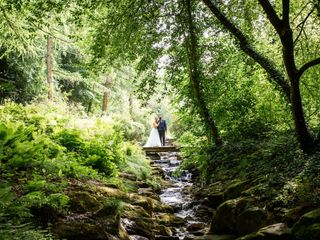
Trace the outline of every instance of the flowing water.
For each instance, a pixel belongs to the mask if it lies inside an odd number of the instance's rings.
[[[165,180],[170,181],[169,187],[163,189],[160,195],[161,201],[173,207],[176,216],[183,218],[187,221],[187,224],[181,227],[175,228],[175,232],[174,236],[179,237],[179,239],[196,239],[196,235],[203,235],[205,228],[208,225],[202,221],[204,220],[196,216],[197,210],[196,212],[197,206],[192,201],[189,191],[185,191],[186,188],[190,188],[192,185],[192,174],[187,171],[183,171],[178,177],[174,174],[182,161],[177,159],[179,158],[177,152],[170,152],[168,153],[160,153],[160,160],[152,160],[153,165],[157,166],[162,168],[164,172]]]

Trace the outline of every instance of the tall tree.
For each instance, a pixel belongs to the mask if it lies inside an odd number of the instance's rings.
[[[212,117],[204,99],[204,93],[201,87],[200,80],[201,82],[201,73],[199,61],[200,61],[200,57],[198,51],[198,40],[197,35],[196,28],[193,15],[192,0],[184,0],[186,8],[187,18],[187,24],[188,28],[186,46],[188,56],[189,66],[189,75],[194,97],[195,100],[199,109],[200,114],[202,118],[206,125],[207,129],[209,129],[210,134],[213,141],[217,145],[221,145],[221,140],[219,134],[218,129],[214,120]]]
[[[47,87],[48,99],[51,100],[52,100],[53,96],[53,86],[52,82],[53,76],[52,72],[53,64],[53,59],[52,55],[53,47],[53,41],[51,36],[49,34],[47,37],[47,53],[46,57],[47,73]]]
[[[281,41],[283,53],[282,57],[285,67],[285,72],[287,76],[274,64],[272,60],[257,51],[249,41],[245,34],[219,9],[218,4],[211,0],[202,0],[212,13],[219,21],[238,41],[240,48],[248,55],[264,68],[269,75],[271,79],[287,97],[291,104],[292,112],[297,138],[303,150],[308,151],[314,147],[315,142],[307,127],[302,105],[300,89],[300,81],[301,77],[307,69],[320,63],[320,58],[317,58],[304,64],[299,68],[297,68],[294,48],[295,48],[292,31],[290,24],[290,0],[282,0],[282,19],[277,14],[274,6],[272,6],[268,0],[258,0],[274,29],[277,33]]]
[[[109,100],[110,85],[112,81],[112,79],[111,75],[107,75],[109,76],[106,76],[106,79],[104,85],[104,92],[103,96],[102,111],[103,113],[107,113]]]

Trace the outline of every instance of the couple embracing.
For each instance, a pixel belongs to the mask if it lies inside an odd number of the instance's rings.
[[[156,116],[152,124],[152,128],[148,139],[146,145],[145,143],[144,147],[156,147],[165,146],[165,134],[167,130],[167,128],[166,121],[160,117],[158,119]]]

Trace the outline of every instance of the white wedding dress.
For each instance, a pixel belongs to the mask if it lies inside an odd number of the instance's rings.
[[[146,147],[161,147],[161,143],[159,133],[157,128],[152,127],[149,137],[145,145],[143,146]]]

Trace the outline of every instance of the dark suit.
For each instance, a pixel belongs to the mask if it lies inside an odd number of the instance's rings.
[[[166,121],[162,119],[161,119],[158,126],[159,136],[160,134],[160,140],[162,144],[162,146],[165,146],[165,133],[167,129]]]

